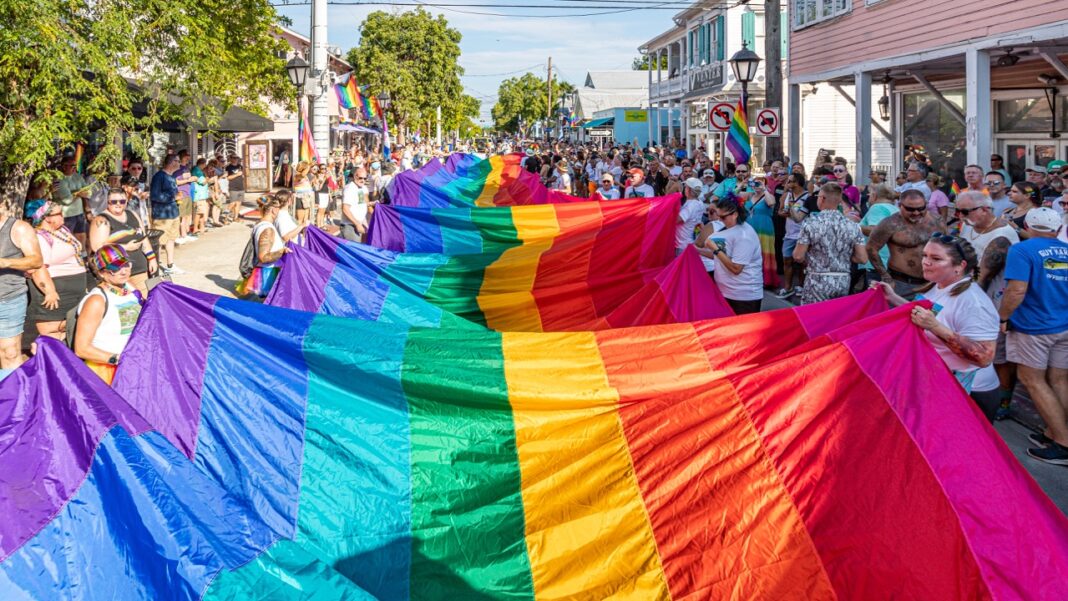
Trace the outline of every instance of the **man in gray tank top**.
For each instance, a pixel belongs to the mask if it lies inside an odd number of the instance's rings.
[[[28,301],[27,272],[42,267],[42,257],[36,233],[28,223],[18,219],[4,206],[0,204],[0,370],[13,370],[22,363],[21,341]]]

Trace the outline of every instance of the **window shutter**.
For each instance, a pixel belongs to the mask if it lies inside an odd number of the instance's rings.
[[[749,49],[755,51],[755,13],[747,11],[742,14],[741,22],[742,28],[742,37],[743,43],[747,44]]]
[[[725,17],[721,15],[722,16],[717,17],[715,22],[716,30],[716,60],[721,61],[725,60]]]
[[[788,55],[789,41],[789,34],[790,30],[787,12],[785,10],[781,12],[780,25],[781,49],[781,55],[783,59],[786,59]]]

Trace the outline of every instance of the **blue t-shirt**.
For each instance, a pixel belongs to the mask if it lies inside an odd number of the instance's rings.
[[[179,217],[179,210],[176,200],[178,189],[175,177],[161,170],[156,173],[151,180],[150,193],[150,200],[153,219],[173,219]]]
[[[1031,335],[1053,334],[1068,331],[1068,278],[1068,244],[1055,238],[1036,237],[1011,246],[1008,253],[1005,270],[1005,280],[1027,281],[1028,287],[1025,297],[1010,319],[1012,329]]]

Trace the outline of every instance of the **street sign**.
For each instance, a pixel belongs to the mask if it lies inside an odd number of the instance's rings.
[[[718,103],[709,108],[709,129],[716,131],[729,131],[734,114],[735,106],[729,103]]]
[[[765,108],[758,111],[755,122],[755,128],[758,135],[769,137],[779,137],[781,134],[781,122],[778,108]]]

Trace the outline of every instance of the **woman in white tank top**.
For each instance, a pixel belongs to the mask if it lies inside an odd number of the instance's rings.
[[[74,346],[75,353],[86,362],[87,366],[110,385],[123,352],[140,314],[143,299],[140,294],[129,282],[131,270],[130,258],[122,246],[111,244],[101,248],[92,258],[93,265],[103,281],[83,298],[78,307]]]

